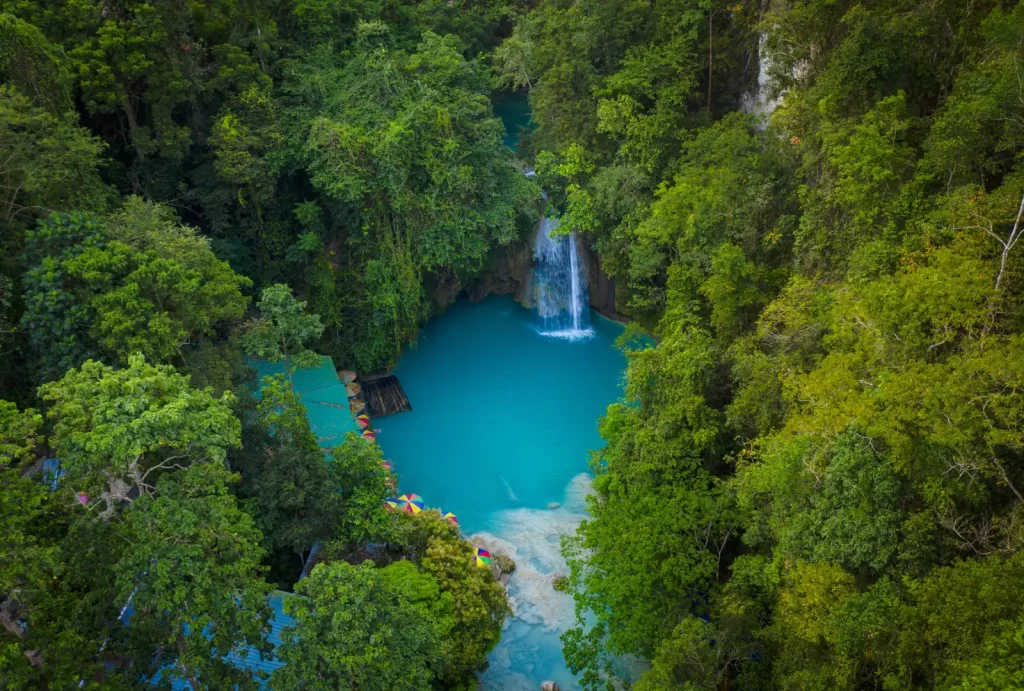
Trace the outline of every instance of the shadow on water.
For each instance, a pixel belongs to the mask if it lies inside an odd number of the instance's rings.
[[[498,92],[492,97],[492,101],[495,115],[502,120],[507,134],[503,139],[505,146],[517,152],[521,130],[531,131],[536,127],[532,121],[532,111],[529,104],[527,91],[517,91],[513,92]]]

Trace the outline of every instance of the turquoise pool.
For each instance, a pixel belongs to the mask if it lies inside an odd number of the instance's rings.
[[[396,371],[414,410],[374,421],[381,447],[399,475],[401,491],[419,493],[430,507],[439,507],[458,515],[464,533],[478,543],[513,556],[519,566],[508,588],[515,613],[483,679],[485,689],[536,691],[543,680],[554,679],[567,691],[576,687],[562,660],[558,635],[572,623],[572,599],[551,589],[551,577],[566,570],[559,553],[559,536],[573,532],[583,516],[584,497],[589,488],[588,454],[602,445],[596,424],[608,405],[620,397],[626,361],[613,344],[623,327],[594,315],[594,337],[580,342],[548,338],[538,333],[535,314],[506,297],[492,297],[477,305],[463,300],[425,326],[416,347],[405,352]]]
[[[495,115],[501,119],[507,131],[503,139],[504,145],[517,152],[521,127],[531,131],[534,127],[532,120],[532,111],[529,104],[527,92],[523,91],[516,92],[500,92],[493,97],[493,107]]]

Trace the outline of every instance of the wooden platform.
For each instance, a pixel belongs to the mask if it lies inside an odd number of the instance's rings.
[[[367,412],[371,418],[384,416],[413,410],[411,405],[398,379],[393,375],[379,375],[360,378],[363,398],[366,402]]]

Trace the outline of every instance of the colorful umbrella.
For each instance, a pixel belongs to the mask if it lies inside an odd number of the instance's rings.
[[[448,520],[454,527],[459,525],[457,517],[454,513],[450,512],[442,512],[442,518]]]
[[[477,548],[475,558],[475,564],[480,567],[486,567],[490,565],[491,561],[491,556],[489,551],[481,548]]]
[[[89,501],[88,495],[84,492],[78,492],[77,497],[78,501],[84,506],[88,505]]]
[[[385,500],[386,509],[393,510],[398,508],[399,503],[399,499],[395,498],[389,498]]]
[[[350,399],[349,407],[353,415],[360,413],[364,411],[366,407],[365,402],[358,399]]]
[[[338,370],[337,373],[338,376],[341,381],[346,384],[356,381],[358,375],[354,372],[349,370]]]
[[[364,430],[361,435],[361,437],[373,443],[377,442],[376,441],[376,437],[375,433],[369,430]]]
[[[418,494],[403,494],[398,499],[396,509],[412,514],[420,513],[424,507],[424,501]]]
[[[385,460],[381,462],[384,469],[389,471],[392,470],[392,465],[390,461]]]
[[[346,391],[349,398],[355,397],[359,395],[361,391],[361,388],[359,384],[355,382],[345,384]]]
[[[366,429],[371,425],[371,421],[369,417],[364,414],[360,414],[355,417],[355,420],[361,429]]]

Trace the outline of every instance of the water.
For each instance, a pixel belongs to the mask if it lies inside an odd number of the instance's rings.
[[[758,127],[763,130],[767,125],[768,119],[781,103],[783,94],[773,95],[774,83],[770,73],[773,65],[772,57],[767,51],[767,34],[762,33],[759,38],[758,65],[758,77],[756,89],[743,97],[741,106],[744,111],[759,116],[761,121]]]
[[[495,115],[501,119],[506,131],[503,141],[506,146],[514,151],[517,151],[521,129],[528,131],[534,129],[535,125],[532,121],[532,111],[530,107],[526,91],[500,92],[493,97],[493,106]]]
[[[541,333],[546,336],[570,340],[579,340],[589,338],[594,335],[593,329],[589,328],[589,306],[584,269],[578,255],[575,231],[567,235],[553,235],[560,222],[556,219],[544,217],[537,235],[535,247],[535,269],[533,285],[536,292],[535,300],[541,323]]]
[[[572,533],[584,515],[586,494],[589,490],[588,452],[603,446],[596,424],[608,405],[619,397],[626,358],[612,345],[623,329],[618,325],[595,316],[590,340],[577,341],[549,338],[538,333],[535,314],[506,297],[492,297],[477,305],[462,300],[424,326],[417,348],[405,352],[396,371],[414,411],[374,420],[381,447],[399,475],[401,491],[421,494],[428,505],[457,513],[464,534],[481,545],[512,557],[518,566],[508,586],[514,613],[482,679],[486,691],[538,691],[541,681],[553,679],[566,691],[578,688],[563,662],[558,635],[573,624],[573,600],[550,587],[553,575],[568,572],[560,554],[560,537]]]

